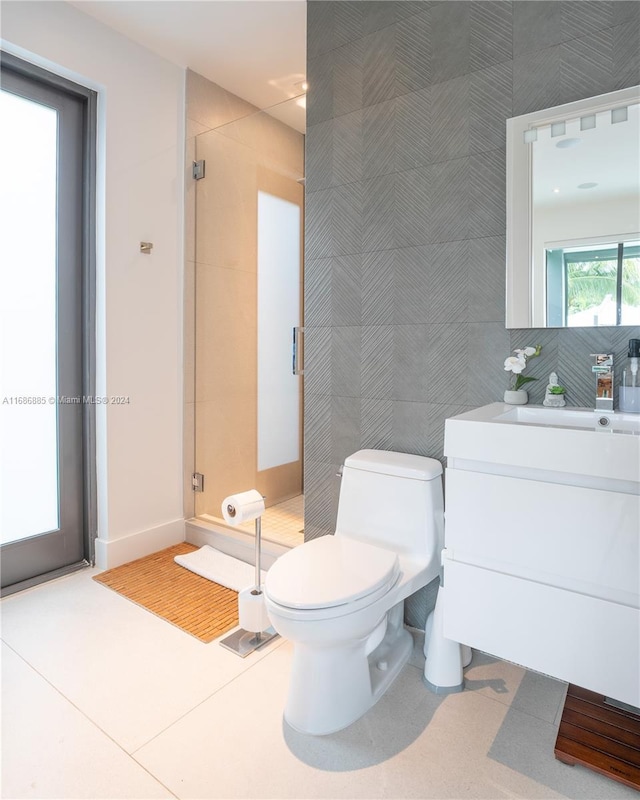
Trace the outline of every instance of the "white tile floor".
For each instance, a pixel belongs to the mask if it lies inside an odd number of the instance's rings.
[[[244,660],[214,643],[205,645],[90,579],[90,569],[2,600],[2,798],[296,798],[593,798],[637,798],[637,793],[585,769],[561,765],[552,755],[564,693],[563,684],[477,653],[466,675],[468,691],[441,698],[428,693],[421,682],[422,657],[419,641],[411,662],[377,705],[351,728],[329,737],[308,737],[295,733],[281,720],[291,657],[291,645],[280,640]]]

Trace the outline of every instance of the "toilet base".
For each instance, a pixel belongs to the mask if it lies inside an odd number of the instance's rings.
[[[315,735],[327,735],[344,729],[365,714],[381,697],[407,662],[413,650],[413,638],[403,625],[403,601],[389,612],[385,635],[375,649],[367,655],[368,638],[360,641],[343,643],[335,647],[311,647],[303,643],[295,643],[289,694],[284,714],[285,721],[298,732]]]

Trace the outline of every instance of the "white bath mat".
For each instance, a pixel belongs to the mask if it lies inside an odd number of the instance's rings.
[[[181,566],[207,579],[238,592],[247,587],[254,585],[255,581],[255,567],[240,560],[221,552],[210,546],[204,546],[197,550],[186,554],[175,556],[175,562]],[[261,569],[261,582],[264,582],[266,571]]]

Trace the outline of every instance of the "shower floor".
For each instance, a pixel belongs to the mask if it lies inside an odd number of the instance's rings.
[[[303,528],[304,524],[304,495],[300,495],[267,508],[262,516],[262,537],[269,540],[288,547],[294,547],[304,542]],[[255,528],[255,521],[250,521],[235,527],[253,535]],[[218,521],[222,521],[204,513],[203,518]]]

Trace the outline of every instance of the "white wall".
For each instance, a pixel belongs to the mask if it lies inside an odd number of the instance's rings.
[[[98,407],[98,527],[97,558],[99,567],[114,566],[184,539],[182,484],[182,314],[183,244],[184,71],[62,2],[12,2],[2,4],[2,48],[99,91],[97,315],[98,340],[97,365],[98,395],[129,396],[129,405]],[[147,256],[138,253],[140,240],[154,242],[153,255]]]

